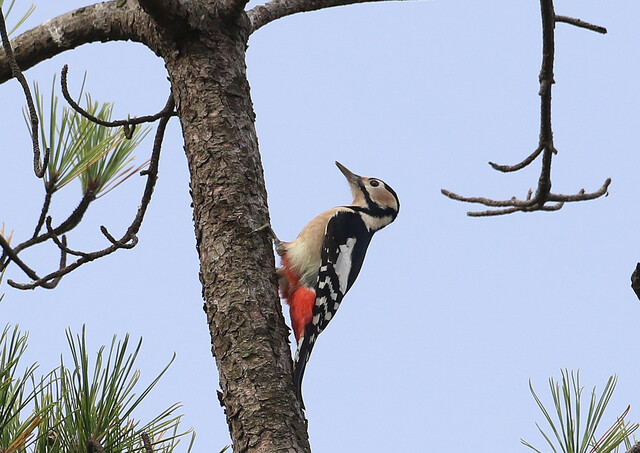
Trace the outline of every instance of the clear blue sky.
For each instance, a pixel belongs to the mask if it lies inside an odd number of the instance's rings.
[[[640,421],[640,366],[637,359],[640,304],[629,287],[629,277],[640,257],[638,222],[640,117],[638,1],[556,0],[556,11],[608,27],[606,37],[558,23],[553,115],[557,153],[553,169],[554,192],[568,193],[599,188],[607,176],[613,179],[608,198],[565,206],[561,211],[482,219],[466,218],[467,206],[442,197],[440,189],[499,198],[522,197],[537,182],[539,163],[518,174],[504,175],[494,172],[486,162],[516,163],[537,147],[539,109],[538,82],[541,54],[539,3],[535,0],[482,2],[437,0],[352,6],[294,16],[272,23],[251,36],[247,61],[274,230],[284,239],[292,239],[308,220],[323,209],[350,202],[348,186],[332,161],[339,160],[355,172],[384,179],[400,196],[401,212],[395,223],[375,236],[361,274],[329,328],[320,337],[305,376],[304,392],[313,452],[526,451],[519,439],[544,446],[534,424],[544,421],[528,391],[528,379],[546,397],[547,377],[559,377],[561,368],[580,369],[585,387],[603,386],[609,374],[619,374],[618,389],[603,423],[603,430],[631,403],[630,420]],[[19,292],[3,285],[6,296],[0,307],[0,322],[18,323],[31,334],[28,360],[39,361],[43,370],[51,369],[66,346],[64,328],[86,326],[94,347],[108,343],[113,333],[145,337],[140,365],[147,381],[177,352],[177,360],[138,417],[182,400],[186,426],[195,426],[198,435],[194,452],[216,451],[229,442],[225,418],[214,394],[219,385],[202,305],[188,189],[188,174],[178,124],[172,121],[164,147],[157,189],[137,246],[84,267],[65,278],[57,289]],[[168,87],[162,61],[137,43],[90,45],[57,57],[25,75],[48,89],[52,74],[69,63],[71,88],[77,91],[85,69],[88,73],[87,90],[98,100],[116,102],[116,115],[154,113],[164,105]],[[20,240],[31,233],[41,205],[41,183],[32,176],[29,141],[20,111],[23,101],[16,81],[0,85],[2,150],[0,170],[0,217]],[[136,178],[95,203],[81,229],[69,236],[73,248],[96,248],[105,245],[97,227],[103,223],[116,235],[128,225],[138,204],[144,178]],[[28,27],[89,1],[41,2]],[[61,220],[76,204],[80,188],[69,185],[53,208],[54,217]],[[52,249],[25,255],[41,271],[55,267],[58,257]],[[149,142],[137,151],[141,162],[149,152]],[[7,277],[24,280],[14,268]]]

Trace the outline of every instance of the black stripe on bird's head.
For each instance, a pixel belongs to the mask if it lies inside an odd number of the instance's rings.
[[[343,165],[336,161],[335,163],[346,178],[349,183],[354,198],[352,206],[357,206],[368,210],[372,215],[381,217],[386,216],[391,216],[394,220],[398,213],[400,204],[398,197],[395,191],[388,185],[384,182],[376,178],[366,177],[362,177],[352,172]]]

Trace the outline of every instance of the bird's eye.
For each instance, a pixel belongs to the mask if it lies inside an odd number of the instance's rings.
[[[378,183],[380,182],[374,179],[373,179],[371,180],[370,181],[370,185],[373,187],[378,187],[380,183]]]

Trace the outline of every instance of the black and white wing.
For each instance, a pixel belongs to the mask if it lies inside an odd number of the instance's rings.
[[[373,234],[366,226],[358,212],[348,209],[336,213],[328,223],[321,253],[321,263],[315,289],[315,302],[312,320],[305,328],[303,339],[299,344],[294,363],[294,382],[299,400],[304,408],[301,386],[305,368],[318,335],[324,330],[337,311],[344,296],[352,286],[361,269],[367,249]]]

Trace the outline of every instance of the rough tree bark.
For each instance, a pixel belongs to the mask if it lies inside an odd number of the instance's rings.
[[[45,59],[88,42],[122,40],[133,40],[145,44],[165,61],[184,136],[185,150],[191,177],[191,190],[204,305],[220,377],[220,402],[224,406],[235,452],[310,451],[304,415],[295,396],[291,378],[292,371],[288,335],[277,292],[272,245],[265,235],[252,232],[269,220],[265,184],[254,124],[254,115],[245,68],[245,49],[252,25],[243,10],[245,2],[189,2],[118,0],[86,7],[60,16],[16,38],[13,43],[18,64],[25,70]],[[0,84],[11,78],[4,54],[0,52]]]
[[[184,43],[179,54],[166,60],[180,114],[190,171],[197,245],[201,264],[200,275],[213,348],[220,374],[220,384],[228,421],[236,451],[305,451],[309,449],[304,419],[292,388],[290,351],[273,273],[274,261],[271,244],[252,231],[268,221],[266,193],[254,122],[254,117],[244,63],[245,41],[236,29],[236,37],[224,32],[209,36],[205,43],[199,39]]]

